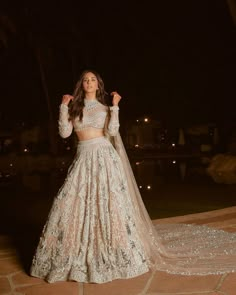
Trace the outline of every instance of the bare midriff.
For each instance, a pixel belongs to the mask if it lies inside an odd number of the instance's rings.
[[[75,132],[80,142],[81,141],[93,139],[99,137],[103,137],[104,135],[104,133],[103,129],[89,128],[84,129],[86,130],[76,131]]]

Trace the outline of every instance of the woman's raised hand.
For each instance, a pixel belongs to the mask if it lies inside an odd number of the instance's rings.
[[[74,97],[72,95],[66,94],[67,95],[63,95],[62,100],[62,104],[68,105],[70,102],[70,101],[74,99]]]
[[[112,102],[113,106],[118,106],[119,101],[121,100],[121,96],[115,91],[113,91],[112,93],[111,91],[111,96],[112,94],[113,98]]]

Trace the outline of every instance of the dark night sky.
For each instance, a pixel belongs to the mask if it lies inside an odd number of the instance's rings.
[[[66,2],[54,4],[33,3],[33,1],[24,1],[14,5],[6,1],[2,8],[2,14],[8,15],[14,24],[16,32],[7,34],[7,47],[0,47],[1,117],[6,120],[13,116],[18,120],[46,120],[48,116],[47,105],[40,78],[40,72],[35,52],[40,52],[51,103],[56,118],[59,104],[62,94],[72,92],[75,82],[83,69],[90,68],[96,69],[103,76],[107,91],[118,90],[123,97],[121,104],[121,117],[130,118],[144,114],[175,124],[188,124],[209,121],[222,122],[235,119],[235,89],[236,43],[235,28],[225,0],[183,1],[169,1],[125,1],[100,1]]]

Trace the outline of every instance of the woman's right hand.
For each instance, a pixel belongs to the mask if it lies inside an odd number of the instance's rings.
[[[62,104],[64,104],[68,106],[69,103],[71,103],[69,102],[75,98],[71,95],[67,94],[65,95],[63,95],[62,100]]]

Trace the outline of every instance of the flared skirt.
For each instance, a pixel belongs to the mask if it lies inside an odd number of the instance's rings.
[[[149,268],[148,257],[143,247],[135,221],[134,211],[130,199],[127,184],[121,161],[116,151],[110,141],[104,137],[79,142],[77,153],[68,171],[67,177],[55,198],[33,259],[30,272],[32,276],[43,278],[49,282],[72,280],[82,282],[92,282],[101,283],[120,278],[130,278],[147,272]]]

